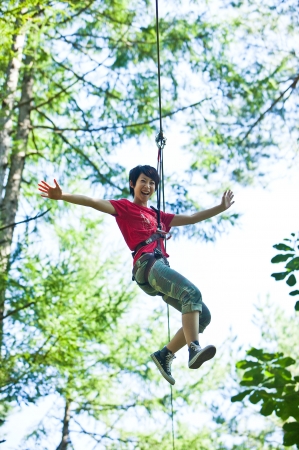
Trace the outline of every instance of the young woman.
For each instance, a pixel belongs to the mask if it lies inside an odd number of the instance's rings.
[[[206,361],[214,357],[216,349],[212,344],[201,349],[198,339],[198,334],[202,333],[211,320],[211,316],[207,307],[202,301],[202,297],[198,288],[182,275],[170,268],[168,261],[169,256],[165,250],[163,242],[164,237],[173,226],[182,226],[197,223],[210,218],[228,209],[233,203],[233,193],[229,190],[224,193],[220,204],[212,208],[189,215],[178,215],[160,212],[160,226],[158,230],[157,211],[148,207],[148,201],[157,189],[159,182],[159,176],[155,168],[146,165],[133,168],[129,175],[130,191],[133,196],[133,202],[126,199],[114,200],[102,200],[81,195],[64,193],[55,179],[53,187],[42,180],[38,186],[42,196],[54,200],[60,200],[89,207],[114,216],[122,234],[133,255],[133,278],[144,292],[151,296],[160,295],[165,302],[182,313],[182,326],[171,340],[164,348],[153,353],[151,357],[165,379],[172,385],[176,383],[171,373],[171,363],[175,357],[175,353],[187,344],[189,352],[189,361],[188,365],[190,369],[197,369]]]

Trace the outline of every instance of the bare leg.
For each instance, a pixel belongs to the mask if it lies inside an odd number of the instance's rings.
[[[186,341],[185,336],[183,330],[183,328],[180,328],[175,335],[167,345],[167,349],[171,351],[172,353],[176,353],[179,350],[186,345]]]
[[[199,325],[199,311],[192,311],[194,312],[187,313],[182,315],[183,332],[184,332],[186,343],[187,341],[187,343],[189,347],[191,342],[198,341]]]
[[[187,313],[182,316],[183,327],[179,329],[175,335],[167,345],[167,349],[174,353],[175,353],[183,347],[188,343],[189,347],[191,342],[198,340],[198,334],[199,312],[195,311],[191,313]]]

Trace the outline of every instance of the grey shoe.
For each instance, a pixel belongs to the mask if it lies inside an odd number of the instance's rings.
[[[196,369],[200,367],[205,361],[212,359],[215,355],[216,354],[216,350],[215,346],[211,345],[209,345],[202,349],[200,346],[198,341],[193,341],[195,342],[191,342],[189,349],[189,361],[188,365],[190,369]]]
[[[164,378],[172,385],[174,385],[175,381],[171,373],[171,367],[172,361],[176,358],[174,354],[165,347],[161,350],[159,350],[151,355],[151,357],[154,362]]]

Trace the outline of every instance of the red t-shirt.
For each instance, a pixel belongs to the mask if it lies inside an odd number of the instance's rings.
[[[114,216],[122,234],[127,244],[131,251],[134,251],[139,243],[147,239],[157,231],[157,216],[155,211],[150,208],[138,205],[126,199],[122,199],[118,200],[109,200],[115,209],[117,214]],[[170,224],[175,214],[165,213],[162,210],[160,218],[162,230],[168,232],[170,229]],[[153,252],[158,245],[158,241],[155,241],[141,248],[136,254],[133,262],[134,264],[143,253]],[[162,253],[167,257],[169,256],[165,250],[163,240],[160,240]]]

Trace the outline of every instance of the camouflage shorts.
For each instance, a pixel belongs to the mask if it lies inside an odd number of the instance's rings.
[[[195,311],[200,311],[199,324],[199,332],[202,332],[211,321],[211,316],[209,310],[202,301],[201,293],[197,287],[179,273],[172,269],[165,263],[163,259],[157,259],[150,270],[148,280],[148,284],[143,284],[146,282],[144,274],[147,263],[147,261],[141,262],[138,259],[136,263],[137,270],[135,274],[135,278],[140,288],[146,293],[151,296],[161,295],[165,302],[184,314]]]

